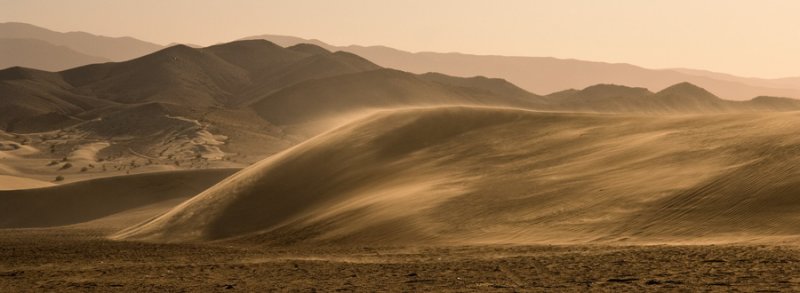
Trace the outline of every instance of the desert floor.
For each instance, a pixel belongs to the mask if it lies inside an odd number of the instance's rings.
[[[771,292],[800,290],[800,251],[796,247],[776,246],[483,246],[457,247],[280,247],[256,247],[223,243],[195,245],[187,244],[156,244],[105,240],[102,231],[67,228],[0,230],[0,292],[57,291],[250,291],[330,292],[335,291],[543,291],[606,291],[611,292],[653,290],[674,291],[750,291]]]

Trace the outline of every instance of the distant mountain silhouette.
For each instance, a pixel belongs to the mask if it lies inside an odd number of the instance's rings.
[[[381,66],[417,73],[437,72],[450,75],[466,77],[475,76],[487,76],[503,78],[533,93],[546,94],[571,88],[583,88],[597,84],[605,83],[647,88],[654,91],[658,91],[674,84],[686,81],[696,84],[711,91],[724,98],[734,100],[743,100],[761,95],[780,96],[800,98],[800,78],[774,79],[741,78],[730,75],[711,73],[695,70],[660,70],[648,69],[628,64],[610,63],[543,57],[525,57],[474,55],[457,53],[409,52],[382,46],[333,46],[318,40],[308,40],[291,36],[260,35],[243,38],[247,39],[265,39],[273,41],[283,46],[288,46],[300,43],[313,43],[329,50],[340,50],[354,53],[372,61]]]
[[[64,46],[86,55],[102,58],[114,61],[122,61],[142,56],[163,48],[163,46],[139,40],[129,37],[111,37],[99,36],[83,32],[69,32],[65,33],[52,31],[47,29],[24,23],[10,22],[0,23],[0,39],[14,38],[35,39],[40,40],[58,46]],[[18,66],[23,64],[13,64]]]
[[[35,39],[0,39],[0,68],[6,68],[16,66],[20,66],[52,71],[58,71],[87,64],[107,62],[111,60],[105,58],[88,55],[74,50],[69,47],[54,45],[47,42]]]
[[[637,88],[608,84],[602,84],[588,87],[582,90],[567,90],[554,93],[545,97],[550,108],[557,110],[616,113],[680,114],[693,114],[739,112],[776,111],[783,111],[800,110],[800,100],[786,98],[766,97],[759,97],[746,101],[734,101],[721,99],[707,90],[687,82],[682,82],[666,88],[656,93],[651,92],[644,88]]]
[[[370,110],[410,106],[467,105],[499,106],[546,110],[621,113],[710,113],[744,111],[780,111],[800,109],[799,101],[790,99],[764,98],[747,102],[736,102],[724,100],[693,84],[679,83],[654,94],[646,89],[607,84],[594,85],[581,90],[566,90],[544,97],[530,93],[503,79],[479,77],[462,78],[436,73],[417,74],[382,68],[359,56],[341,51],[333,52],[312,44],[300,44],[285,48],[271,42],[259,39],[238,41],[198,49],[179,44],[139,58],[123,62],[112,62],[82,66],[56,73],[16,67],[0,71],[0,114],[0,126],[10,131],[38,131],[80,123],[100,116],[82,114],[92,110],[118,105],[157,103],[195,109],[196,113],[181,113],[199,119],[210,108],[235,110],[236,115],[241,115],[241,111],[251,111],[246,117],[257,117],[273,125],[293,125],[309,123]],[[152,111],[143,116],[170,115],[175,111]],[[149,112],[122,107],[127,111]]]

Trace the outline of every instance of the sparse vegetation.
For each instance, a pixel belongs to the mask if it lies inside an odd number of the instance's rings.
[[[60,169],[61,170],[65,170],[71,168],[73,165],[70,163],[68,162],[64,164]]]
[[[55,177],[54,181],[57,182],[62,181],[66,178],[64,176],[60,175],[59,175]]]

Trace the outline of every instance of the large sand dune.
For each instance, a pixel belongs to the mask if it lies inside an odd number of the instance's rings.
[[[479,244],[483,243],[670,242],[719,242],[744,241],[798,235],[797,217],[791,212],[800,206],[795,196],[800,189],[797,155],[800,138],[796,126],[800,119],[799,113],[740,114],[658,117],[592,114],[551,113],[491,108],[444,107],[380,112],[314,138],[241,171],[163,215],[117,234],[115,238],[167,242],[200,241],[233,238],[281,243]]]
[[[20,228],[62,226],[85,222],[144,207],[164,207],[158,204],[187,198],[205,189],[233,173],[236,169],[212,169],[204,170],[177,171],[120,176],[89,180],[58,186],[30,189],[0,191],[0,228]]]

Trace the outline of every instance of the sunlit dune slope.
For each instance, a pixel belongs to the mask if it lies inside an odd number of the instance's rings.
[[[380,112],[317,137],[241,171],[159,217],[116,234],[114,238],[166,242],[199,241],[231,238],[262,243],[417,244],[554,243],[638,241],[650,242],[737,241],[769,236],[788,236],[800,234],[796,212],[800,206],[799,131],[800,113],[744,114],[668,117],[551,113],[490,108],[444,107]]]
[[[236,171],[235,169],[210,169],[204,170],[174,171],[103,178],[50,187],[32,189],[0,191],[0,228],[19,228],[61,226],[90,221],[117,213],[166,201],[188,197],[201,191],[218,182]]]

